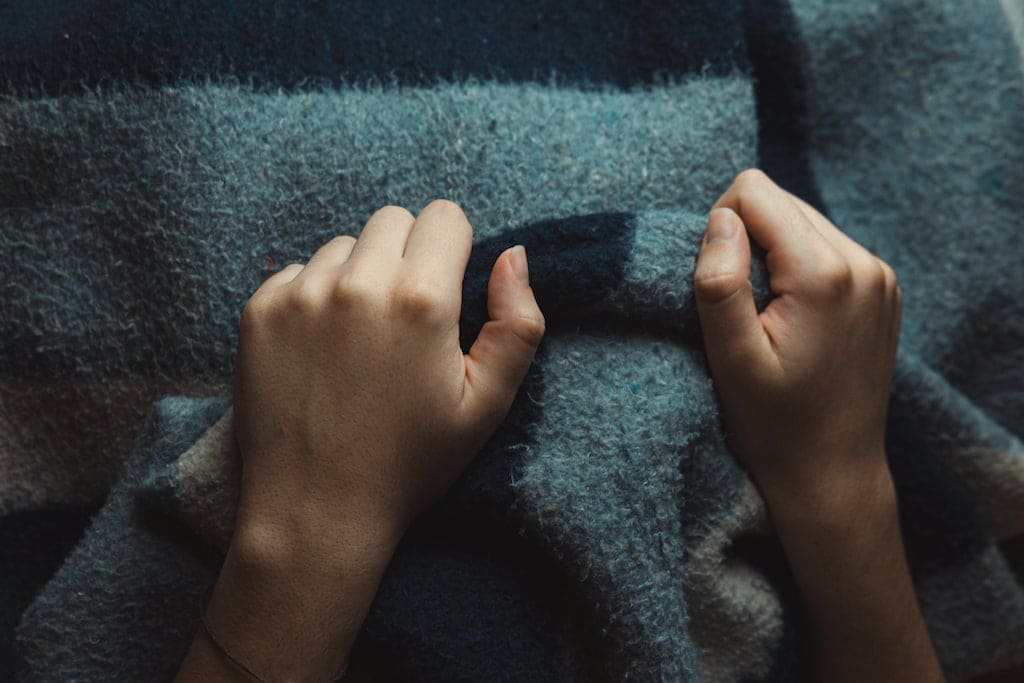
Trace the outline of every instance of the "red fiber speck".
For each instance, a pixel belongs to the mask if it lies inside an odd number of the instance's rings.
[[[276,270],[276,265],[274,260],[271,254],[268,253],[263,256],[267,264],[267,271],[268,275],[273,275]]]

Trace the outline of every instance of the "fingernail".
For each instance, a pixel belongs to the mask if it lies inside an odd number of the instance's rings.
[[[519,280],[525,285],[529,285],[529,278],[527,261],[525,247],[521,245],[516,245],[512,250],[511,258],[514,271]]]
[[[709,213],[707,226],[705,236],[705,244],[709,244],[714,242],[725,241],[731,238],[736,233],[735,214],[731,209],[723,208],[714,209]]]

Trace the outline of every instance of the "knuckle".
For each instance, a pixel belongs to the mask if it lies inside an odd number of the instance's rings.
[[[820,281],[825,292],[834,296],[840,296],[848,293],[853,287],[855,279],[854,269],[849,262],[842,258],[838,257],[827,260],[822,267]]]
[[[727,300],[738,292],[753,289],[749,279],[736,272],[726,271],[705,271],[699,268],[694,275],[694,285],[695,293],[704,303],[715,304]]]
[[[756,168],[749,168],[739,173],[735,178],[732,185],[726,195],[730,195],[741,214],[747,208],[764,204],[770,200],[775,188],[774,184],[764,172]]]
[[[879,263],[881,264],[886,284],[887,290],[895,292],[899,285],[899,279],[894,269],[890,265],[885,262],[880,260]]]
[[[325,302],[324,294],[321,289],[317,284],[310,282],[304,282],[295,284],[289,288],[286,299],[287,301],[287,308],[301,314],[310,314],[315,312],[323,306]]]
[[[734,180],[733,184],[741,193],[748,192],[757,192],[766,187],[770,186],[772,182],[765,172],[757,168],[748,168],[737,175]]]
[[[372,218],[376,218],[385,220],[389,222],[394,221],[406,221],[410,222],[415,219],[409,210],[395,205],[385,205],[377,210]]]
[[[345,273],[335,278],[331,293],[333,302],[348,307],[361,307],[370,304],[374,297],[373,289],[365,280],[352,273]]]
[[[472,228],[465,214],[459,205],[452,201],[445,199],[435,199],[428,204],[421,213],[430,215],[436,220],[442,221],[446,228],[467,233],[472,237]]]
[[[240,329],[244,331],[258,328],[262,326],[269,317],[270,310],[267,297],[258,293],[251,296],[243,308],[240,319]]]
[[[546,330],[546,322],[542,314],[538,313],[535,315],[523,315],[516,318],[512,330],[517,337],[530,346],[537,346],[541,342]]]
[[[349,235],[339,235],[334,237],[328,241],[327,245],[332,246],[338,246],[354,244],[356,240],[355,238]]]
[[[453,215],[462,215],[463,212],[460,206],[454,202],[450,200],[442,198],[438,198],[431,201],[424,210],[428,209],[434,212]]]
[[[881,292],[886,290],[887,282],[887,277],[883,263],[870,255],[854,266],[855,276],[858,281],[862,282],[873,291]]]
[[[393,298],[394,305],[401,314],[410,318],[420,320],[432,320],[440,317],[447,313],[448,306],[439,292],[439,288],[424,280],[414,280],[403,285],[394,293]]]

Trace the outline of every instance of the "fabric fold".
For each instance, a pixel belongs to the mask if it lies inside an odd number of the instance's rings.
[[[704,218],[689,211],[578,216],[532,224],[477,244],[465,279],[463,341],[468,345],[483,322],[486,267],[506,243],[535,244],[533,288],[553,324],[508,419],[436,509],[415,524],[396,555],[368,618],[361,644],[387,662],[387,676],[439,679],[585,678],[594,672],[613,677],[732,680],[800,667],[793,584],[777,566],[782,560],[763,503],[749,478],[724,446],[712,387],[706,372],[691,288],[692,270]],[[1024,595],[996,542],[1020,535],[1024,453],[1018,441],[994,424],[912,354],[902,353],[892,391],[887,446],[901,504],[901,522],[920,599],[943,663],[953,673],[975,673],[1011,665],[1024,656]],[[26,614],[19,633],[29,670],[81,675],[89,670],[60,668],[79,659],[50,651],[45,644],[93,641],[97,624],[136,624],[129,635],[105,632],[103,665],[135,666],[134,675],[172,672],[176,661],[146,644],[159,635],[140,630],[137,609],[153,609],[170,595],[124,596],[144,574],[167,575],[156,548],[187,558],[190,544],[168,545],[151,518],[193,535],[191,544],[207,548],[203,570],[161,579],[180,588],[176,630],[184,638],[196,619],[182,596],[200,595],[213,579],[216,559],[230,541],[241,468],[228,397],[213,399],[167,398],[157,408],[158,421],[157,442],[175,442],[176,452],[137,445],[127,474],[82,545]],[[770,296],[763,261],[757,255],[752,278],[759,306]],[[87,587],[93,598],[80,615],[69,615],[67,595]],[[499,631],[519,644],[508,650],[477,643],[481,633]],[[475,606],[452,612],[438,607],[468,602]],[[102,579],[100,556],[114,569]],[[521,555],[508,559],[510,543]]]

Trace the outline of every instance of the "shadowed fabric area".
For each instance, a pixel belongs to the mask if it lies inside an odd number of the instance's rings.
[[[392,561],[356,646],[385,680],[617,680],[789,681],[804,673],[806,635],[794,586],[758,492],[724,446],[690,284],[707,209],[741,169],[758,165],[896,268],[905,294],[903,334],[890,403],[887,444],[913,576],[931,635],[950,680],[1020,674],[1024,661],[1024,299],[1024,81],[1020,50],[1000,0],[963,5],[952,0],[655,2],[532,0],[524,2],[12,2],[0,4],[0,570],[0,680],[170,680],[187,647],[231,533],[240,466],[232,434],[230,392],[239,312],[271,268],[305,259],[332,235],[356,233],[375,208],[394,203],[416,211],[437,196],[458,201],[473,224],[476,242],[465,280],[462,343],[467,348],[485,319],[486,275],[501,249],[522,242],[549,330],[509,417],[448,495],[410,530]],[[770,296],[763,261],[756,255],[752,282],[762,305]]]

